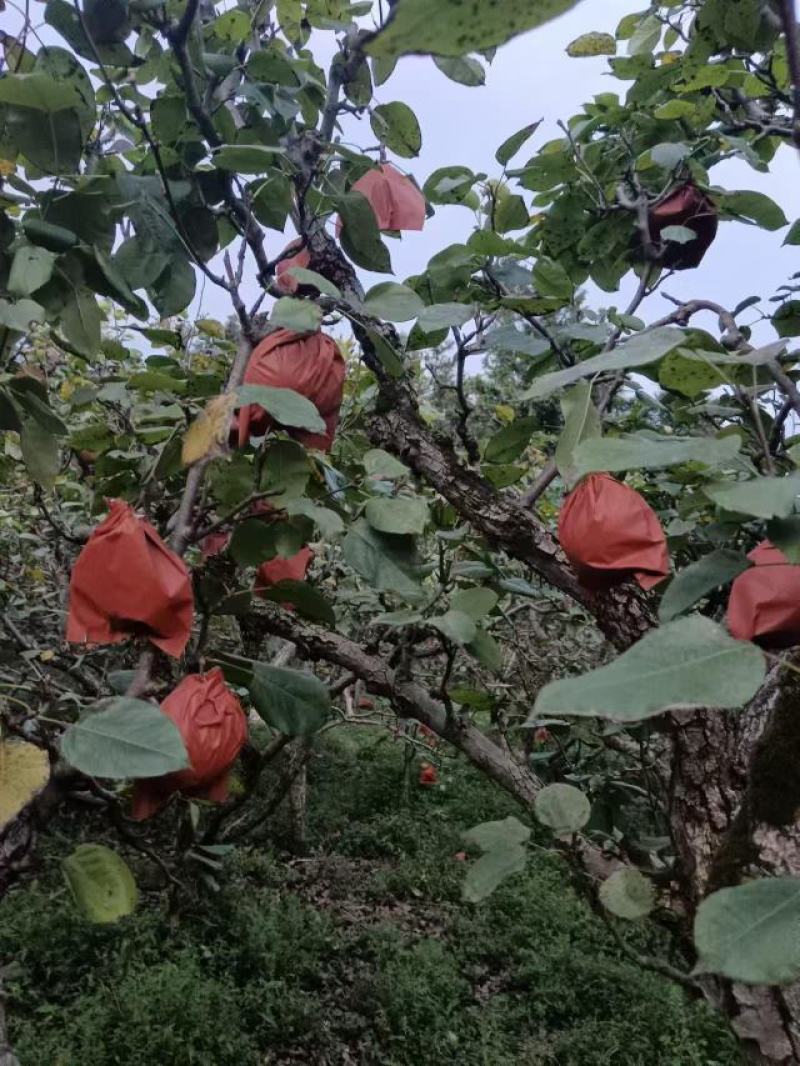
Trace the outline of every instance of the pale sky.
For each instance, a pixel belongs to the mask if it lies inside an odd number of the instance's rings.
[[[402,58],[390,80],[377,90],[378,103],[401,99],[415,110],[423,131],[423,145],[419,159],[395,161],[414,175],[420,184],[439,166],[461,164],[496,176],[501,170],[494,161],[495,149],[507,136],[541,117],[545,121],[518,158],[523,161],[545,141],[561,135],[555,123],[575,113],[583,102],[600,92],[625,93],[630,83],[616,80],[607,73],[607,59],[571,59],[565,53],[566,45],[579,34],[594,30],[613,31],[622,15],[642,8],[641,0],[584,0],[560,18],[515,39],[499,49],[483,87],[468,88],[448,80],[427,57]],[[800,265],[798,248],[780,246],[786,231],[771,233],[737,223],[724,223],[699,269],[679,273],[666,288],[673,296],[712,299],[731,308],[750,295],[770,296]],[[430,257],[446,245],[465,240],[473,226],[473,213],[462,207],[438,207],[422,233],[407,233],[402,241],[388,240],[397,280],[421,271]],[[759,189],[780,202],[791,224],[800,214],[800,161],[792,148],[781,148],[767,175],[752,170],[745,162],[729,161],[713,169],[712,181],[729,189]],[[626,305],[635,286],[628,276],[618,294],[607,294],[588,288],[590,306]],[[205,288],[202,313],[225,317],[228,312],[226,296]],[[375,142],[368,121],[348,121],[347,138],[367,147]],[[650,321],[668,312],[670,306],[656,293],[642,311]],[[20,17],[9,1],[1,27],[12,34],[19,30]],[[278,253],[289,238],[268,230],[267,247],[270,256]],[[329,57],[333,37],[320,35],[317,59],[324,64]],[[766,342],[775,337],[767,327],[757,334]],[[49,43],[57,40],[47,26],[41,36]],[[366,286],[387,277],[364,276]],[[246,287],[251,298],[258,294],[253,281]],[[713,329],[713,320],[696,321]]]

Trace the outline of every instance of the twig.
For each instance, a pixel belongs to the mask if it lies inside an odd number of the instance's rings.
[[[800,150],[800,38],[798,30],[795,7],[795,0],[780,0],[780,16],[786,40],[787,59],[792,86],[792,106],[793,110],[792,139],[796,147]]]
[[[531,507],[555,479],[558,473],[555,460],[550,458],[532,485],[522,496],[520,501],[523,507]],[[606,386],[598,400],[597,409],[601,416],[607,411],[616,393],[624,381],[624,373],[620,372]],[[625,315],[633,315],[650,292],[649,280],[651,272],[648,268],[640,279],[637,290],[625,311]],[[603,349],[603,353],[613,350],[619,342],[623,328],[617,327],[609,337]]]

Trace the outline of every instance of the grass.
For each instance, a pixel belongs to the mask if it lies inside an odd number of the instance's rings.
[[[328,740],[310,775],[309,856],[293,861],[279,848],[285,829],[278,820],[270,848],[239,849],[228,859],[222,891],[193,901],[176,919],[167,915],[159,893],[146,893],[137,913],[113,927],[88,926],[77,913],[60,879],[57,860],[71,849],[75,825],[66,822],[49,842],[40,878],[11,892],[0,910],[0,958],[16,962],[8,987],[11,1036],[22,1066],[367,1066],[442,1064],[486,1066],[738,1066],[741,1060],[726,1026],[700,1002],[689,1002],[679,988],[629,962],[604,924],[572,893],[559,862],[541,851],[488,901],[477,907],[459,901],[465,864],[455,858],[465,827],[517,811],[507,799],[461,763],[448,766],[435,789],[406,788],[401,753],[389,740],[348,734]],[[647,951],[658,950],[658,935],[650,929],[626,929],[625,935]]]

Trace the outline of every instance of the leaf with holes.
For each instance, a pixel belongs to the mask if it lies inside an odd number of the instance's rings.
[[[423,142],[419,123],[413,111],[404,103],[396,101],[376,106],[371,112],[370,119],[373,132],[380,142],[396,154],[404,158],[413,158],[419,154]]]
[[[81,844],[62,863],[62,869],[69,888],[75,901],[85,917],[91,922],[97,924],[111,924],[132,913],[138,904],[138,891],[132,872],[125,862],[117,853],[105,846],[96,844]]]
[[[655,893],[652,883],[637,870],[625,868],[614,872],[601,885],[599,891],[600,901],[608,911],[618,917],[629,920],[635,920],[645,917],[653,910],[655,903]]]
[[[491,4],[465,4],[460,0],[439,0],[434,11],[429,0],[400,0],[394,5],[393,16],[366,46],[370,56],[385,57],[416,53],[452,56],[462,56],[471,51],[488,49],[501,44],[519,34],[550,21],[573,7],[577,0],[496,0]]]
[[[538,820],[552,830],[555,835],[560,837],[570,835],[580,830],[588,822],[591,810],[590,802],[583,792],[571,785],[564,783],[557,783],[545,786],[536,796],[534,803],[534,812]]]

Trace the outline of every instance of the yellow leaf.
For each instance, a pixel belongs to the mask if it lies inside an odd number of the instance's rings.
[[[29,743],[19,740],[12,739],[0,741],[0,829],[12,820],[34,797],[47,784],[50,774],[50,764],[47,752]]]
[[[197,328],[202,332],[210,336],[217,338],[224,338],[225,334],[225,328],[221,323],[213,319],[199,319],[196,324]]]
[[[236,402],[235,394],[231,393],[215,397],[208,401],[205,409],[191,425],[184,437],[182,449],[182,462],[186,467],[203,459],[219,454],[227,441],[231,419]]]

